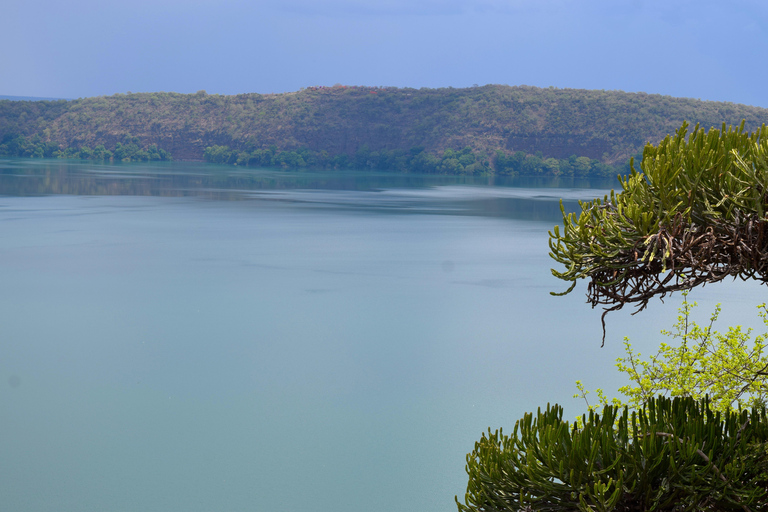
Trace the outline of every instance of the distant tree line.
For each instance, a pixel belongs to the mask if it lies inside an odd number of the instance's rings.
[[[264,149],[237,150],[223,145],[207,146],[204,152],[205,162],[256,167],[348,169],[405,172],[430,174],[471,175],[612,177],[629,172],[629,163],[615,167],[587,157],[573,155],[566,159],[545,158],[540,153],[533,155],[520,151],[511,153],[498,150],[492,155],[466,147],[459,150],[447,149],[438,154],[429,153],[422,147],[413,147],[409,151],[397,150],[372,151],[365,145],[352,155],[344,154],[330,155],[325,151],[315,151],[305,148],[293,150],[280,150],[275,146]]]
[[[372,151],[366,144],[352,154],[330,154],[326,151],[316,151],[305,148],[281,150],[274,145],[266,148],[233,149],[223,145],[206,146],[203,157],[206,162],[254,167],[275,167],[287,169],[315,168],[324,169],[349,169],[455,175],[553,176],[596,177],[611,177],[629,172],[629,165],[610,165],[595,159],[573,155],[566,159],[546,158],[541,153],[529,154],[522,151],[508,152],[498,150],[491,154],[466,147],[462,149],[447,149],[437,153],[429,152],[422,146],[413,147],[409,150],[388,150]],[[8,135],[0,143],[0,155],[12,157],[77,159],[97,161],[130,162],[173,160],[170,153],[154,144],[142,147],[140,138],[128,135],[109,150],[102,144],[94,146],[62,147],[37,135],[26,137],[22,135]]]
[[[117,142],[112,150],[107,149],[103,144],[96,145],[93,149],[85,145],[77,147],[67,147],[63,148],[53,142],[45,141],[38,135],[27,137],[20,135],[11,135],[4,137],[0,143],[0,155],[15,157],[76,159],[84,160],[133,162],[146,161],[167,161],[173,159],[168,151],[158,148],[156,144],[152,144],[144,148],[141,147],[139,138],[126,135],[122,142]]]

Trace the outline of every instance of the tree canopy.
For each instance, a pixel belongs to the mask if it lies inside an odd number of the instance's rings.
[[[619,178],[623,191],[580,204],[581,212],[563,214],[563,230],[557,225],[550,234],[550,256],[566,268],[562,271],[551,269],[555,276],[572,284],[565,293],[572,291],[579,279],[588,279],[587,299],[592,306],[605,305],[606,313],[622,308],[627,302],[638,306],[637,312],[645,308],[651,298],[723,280],[727,277],[768,281],[768,129],[765,125],[751,133],[744,130],[744,124],[706,131],[697,125],[688,135],[688,126],[685,122],[674,136],[668,136],[657,145],[645,145],[639,172],[632,160],[630,175]]]

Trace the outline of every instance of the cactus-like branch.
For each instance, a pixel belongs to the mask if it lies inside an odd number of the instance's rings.
[[[687,137],[687,124],[655,146],[649,145],[645,147],[640,173],[631,162],[631,175],[619,178],[623,191],[580,204],[581,212],[563,214],[563,229],[556,225],[550,235],[550,256],[565,267],[564,271],[552,270],[553,275],[570,283],[572,289],[578,279],[588,279],[587,298],[591,306],[605,305],[606,312],[620,309],[626,304],[636,304],[639,312],[646,307],[651,298],[731,278],[755,279],[768,284],[768,128],[764,125],[754,133],[744,133],[742,126],[705,130],[696,126]]]

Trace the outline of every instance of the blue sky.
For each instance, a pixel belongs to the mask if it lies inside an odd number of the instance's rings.
[[[584,0],[217,0],[135,0],[129,3],[98,0],[4,0],[0,12],[0,94],[74,98],[127,92],[172,91],[187,93],[202,90],[221,94],[286,92],[314,85],[379,85],[407,87],[462,87],[487,83],[633,91],[742,103],[768,107],[768,3],[763,0],[704,1]]]

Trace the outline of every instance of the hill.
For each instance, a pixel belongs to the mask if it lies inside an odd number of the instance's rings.
[[[247,163],[254,153],[276,155],[287,151],[303,156],[300,161],[329,165],[360,163],[361,152],[370,162],[371,155],[390,162],[404,161],[422,152],[443,162],[445,150],[452,150],[448,157],[460,160],[462,150],[486,166],[474,168],[493,172],[501,155],[502,166],[517,153],[567,162],[581,156],[604,166],[622,166],[648,142],[655,143],[687,121],[707,127],[745,122],[748,130],[768,122],[768,109],[723,102],[712,102],[641,93],[490,85],[461,89],[422,89],[343,86],[306,88],[296,92],[277,94],[210,95],[202,91],[195,94],[159,93],[124,94],[67,101],[0,101],[0,152],[17,155],[92,157],[96,147],[103,146],[98,154],[131,159],[133,155],[191,160],[209,159]],[[539,170],[556,169],[553,162]],[[289,158],[283,165],[293,166]]]

